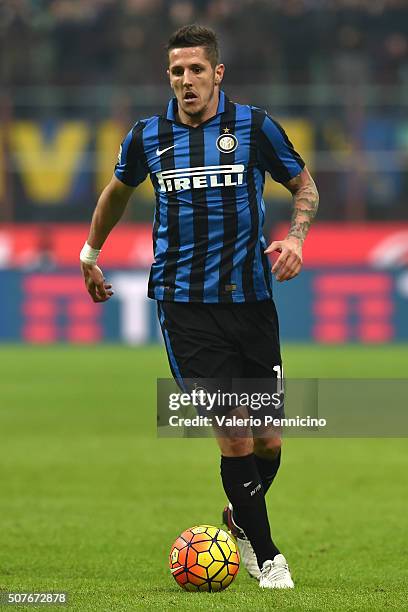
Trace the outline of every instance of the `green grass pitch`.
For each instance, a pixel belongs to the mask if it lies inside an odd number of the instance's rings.
[[[408,463],[408,439],[286,439],[281,470],[267,498],[274,537],[290,562],[297,588],[292,592],[262,592],[242,567],[234,584],[222,594],[186,593],[180,590],[167,569],[167,555],[172,542],[183,529],[198,523],[220,524],[220,514],[225,500],[219,477],[219,454],[212,439],[157,439],[155,429],[155,378],[169,376],[163,348],[155,347],[137,349],[115,346],[38,348],[3,346],[0,351],[0,590],[25,591],[68,591],[70,599],[67,609],[81,612],[147,610],[219,610],[366,611],[406,609],[408,594],[406,572],[408,568],[406,490]],[[331,376],[406,377],[407,347],[345,347],[287,346],[285,352],[286,373],[292,376]],[[35,609],[9,606],[2,609]]]

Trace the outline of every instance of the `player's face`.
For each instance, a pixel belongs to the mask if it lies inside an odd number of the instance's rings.
[[[168,73],[170,80],[170,84],[177,98],[179,111],[182,120],[184,115],[191,118],[198,117],[203,121],[215,114],[218,101],[218,87],[221,82],[225,68],[221,63],[214,68],[206,56],[206,50],[202,47],[172,49],[169,54],[169,66]]]

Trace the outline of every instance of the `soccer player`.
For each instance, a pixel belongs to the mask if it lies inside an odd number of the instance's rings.
[[[220,88],[225,68],[219,60],[217,39],[213,31],[193,24],[179,29],[168,41],[168,75],[174,95],[164,113],[137,121],[122,143],[113,178],[101,194],[94,212],[89,235],[80,256],[86,287],[94,302],[105,302],[113,295],[112,286],[106,282],[97,264],[97,257],[109,233],[121,217],[133,191],[149,174],[156,194],[156,205],[153,232],[154,261],[149,278],[148,297],[157,300],[159,318],[173,375],[179,383],[185,379],[276,379],[281,363],[277,316],[272,296],[271,272],[267,254],[279,253],[271,271],[280,282],[292,279],[300,272],[302,265],[302,245],[318,206],[318,195],[314,181],[280,125],[262,109],[231,102]],[[217,439],[221,453],[221,478],[230,505],[224,511],[224,520],[238,540],[243,563],[263,588],[292,588],[294,584],[285,558],[271,537],[265,497],[280,467],[281,441],[277,430],[273,435],[256,437],[222,434]],[[261,230],[264,218],[263,185],[266,171],[293,194],[292,222],[287,236],[267,246]]]

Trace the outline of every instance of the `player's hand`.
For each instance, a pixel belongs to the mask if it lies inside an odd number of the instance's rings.
[[[106,283],[101,269],[96,265],[91,265],[81,262],[81,267],[85,282],[86,287],[94,302],[104,302],[110,299],[113,294],[112,285]]]
[[[276,279],[280,282],[291,279],[298,275],[302,267],[302,243],[298,238],[291,236],[283,240],[274,241],[269,245],[265,251],[266,255],[273,252],[279,252],[280,254],[272,268],[272,273],[275,274]]]

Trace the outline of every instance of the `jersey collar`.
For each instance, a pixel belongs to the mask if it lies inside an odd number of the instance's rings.
[[[177,111],[177,100],[175,96],[168,102],[167,112],[166,116],[167,120],[175,122],[177,121],[176,117]],[[228,99],[224,92],[221,89],[219,93],[219,98],[216,116],[225,112],[226,112],[228,104]]]

